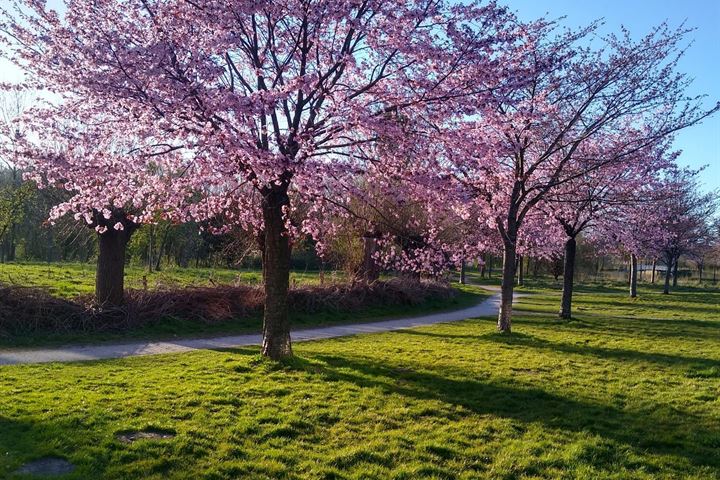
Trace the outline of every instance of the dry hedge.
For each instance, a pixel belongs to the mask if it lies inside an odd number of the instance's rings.
[[[261,315],[264,296],[262,288],[250,286],[191,287],[176,289],[142,290],[127,290],[125,306],[119,308],[99,309],[94,307],[90,296],[79,297],[73,300],[58,299],[43,289],[0,284],[0,336],[15,336],[41,332],[53,333],[128,330],[172,318],[209,324]],[[350,312],[369,307],[396,305],[415,305],[430,300],[451,298],[457,293],[448,285],[441,282],[395,279],[376,283],[337,284],[291,288],[289,299],[291,311],[303,313],[334,312]]]

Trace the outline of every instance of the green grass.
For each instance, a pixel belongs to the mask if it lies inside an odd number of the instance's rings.
[[[634,299],[630,299],[627,284],[614,282],[593,284],[576,285],[574,289],[573,314],[581,316],[597,314],[628,318],[659,319],[679,319],[684,323],[699,319],[720,320],[720,289],[703,288],[688,286],[672,287],[670,296],[662,294],[662,285],[641,284],[638,297]],[[523,310],[544,313],[557,313],[559,309],[558,290],[562,289],[561,284],[544,279],[536,282],[530,281],[528,285],[518,288],[518,292],[533,293],[531,297],[522,298],[519,302],[519,307]]]
[[[579,288],[575,320],[566,323],[555,320],[558,294],[539,289],[521,304],[532,312],[517,314],[512,336],[498,335],[490,318],[404,331],[295,344],[296,359],[279,364],[259,359],[257,347],[71,364],[0,367],[0,477],[8,476],[24,462],[46,455],[63,456],[77,465],[77,471],[66,478],[333,479],[715,479],[720,477],[720,291],[682,291],[668,298],[643,288],[640,300],[632,301],[620,291]],[[145,427],[176,433],[175,438],[122,443],[116,435]]]
[[[0,267],[0,282],[26,286],[46,288],[53,295],[64,298],[70,298],[94,292],[95,278],[95,263],[2,263]],[[229,285],[238,283],[249,284],[260,284],[262,276],[260,270],[242,270],[234,269],[166,267],[162,271],[149,273],[144,267],[131,265],[126,267],[125,288],[143,289],[143,277],[146,277],[148,288],[167,287]],[[318,272],[291,272],[291,284],[303,285],[318,284],[320,281]],[[326,276],[326,281],[330,282],[344,279],[340,272],[329,272]]]

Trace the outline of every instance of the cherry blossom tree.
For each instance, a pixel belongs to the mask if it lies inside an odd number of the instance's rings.
[[[677,269],[681,256],[686,255],[692,256],[697,254],[709,245],[717,234],[713,229],[713,223],[719,207],[720,195],[717,191],[702,193],[698,184],[698,170],[676,169],[665,181],[662,192],[664,197],[655,207],[659,220],[659,224],[662,234],[657,237],[654,249],[665,265],[665,277],[663,293],[670,294],[671,277],[677,278]]]
[[[547,214],[557,220],[566,235],[564,250],[563,290],[559,317],[568,320],[572,315],[572,301],[577,237],[586,232],[597,248],[609,247],[614,250],[619,245],[625,246],[630,252],[633,265],[637,266],[637,255],[644,251],[644,242],[653,235],[652,225],[654,220],[652,205],[661,181],[661,174],[668,168],[672,167],[675,156],[666,154],[667,145],[660,145],[639,150],[627,162],[619,163],[613,162],[590,171],[582,172],[549,193],[546,205]],[[587,144],[578,149],[579,155],[589,158],[603,154],[612,147],[611,142],[621,142],[633,132],[624,132],[623,139],[603,138],[603,145]],[[637,272],[635,267],[632,274],[631,296],[636,296]]]
[[[717,109],[703,110],[701,98],[688,98],[685,92],[690,80],[675,70],[687,31],[670,29],[664,24],[635,42],[628,32],[604,38],[598,48],[588,38],[595,33],[595,25],[581,31],[557,35],[551,24],[527,30],[523,49],[514,59],[514,76],[525,78],[495,89],[496,102],[478,102],[478,119],[472,118],[458,131],[449,174],[466,187],[476,201],[488,205],[488,216],[501,236],[503,245],[503,265],[502,298],[497,328],[504,333],[511,330],[512,302],[518,241],[527,225],[527,220],[551,200],[549,196],[564,185],[599,169],[614,165],[628,165],[640,151],[659,143],[678,130],[692,125]],[[553,244],[552,229],[541,233],[543,239]]]
[[[447,5],[437,0],[405,1],[264,1],[210,0],[199,2],[172,0],[116,0],[67,2],[64,17],[46,9],[43,1],[17,0],[5,14],[2,27],[16,63],[29,72],[27,87],[50,90],[63,98],[53,112],[91,128],[92,134],[76,139],[83,145],[115,138],[117,154],[135,153],[132,159],[168,155],[176,162],[172,179],[189,179],[163,192],[162,204],[172,205],[178,221],[216,217],[228,213],[227,220],[262,231],[265,301],[262,353],[276,359],[291,354],[287,301],[292,235],[287,216],[293,194],[302,195],[316,190],[325,177],[352,166],[358,147],[402,134],[387,114],[400,111],[439,123],[457,115],[457,99],[478,95],[500,72],[495,46],[508,40],[511,16],[493,4]],[[38,132],[54,128],[48,116],[35,111]]]

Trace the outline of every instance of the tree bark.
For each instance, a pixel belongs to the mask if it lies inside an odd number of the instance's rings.
[[[377,236],[371,233],[367,233],[362,237],[363,245],[363,260],[358,273],[358,277],[362,280],[368,283],[371,283],[375,281],[379,278],[379,269],[375,261],[374,255],[377,249]]]
[[[657,260],[655,259],[653,259],[652,270],[651,280],[651,284],[655,284],[656,280],[656,266]]]
[[[14,262],[16,259],[16,224],[13,222],[10,229],[8,243],[8,248],[6,257],[6,261],[10,262]]]
[[[668,256],[666,260],[666,264],[665,279],[664,285],[663,294],[669,294],[669,292],[671,272],[673,265],[673,258],[672,256]]]
[[[166,226],[163,237],[158,249],[157,254],[155,266],[155,270],[160,273],[162,266],[162,257],[166,247],[168,238],[169,237],[170,227]]]
[[[114,307],[122,305],[124,298],[124,272],[127,244],[132,233],[132,229],[117,230],[109,228],[103,233],[98,235],[99,254],[97,262],[95,295],[98,306],[103,307]]]
[[[466,264],[465,260],[462,260],[461,264],[460,275],[460,284],[466,285]]]
[[[289,320],[288,315],[288,298],[291,248],[282,210],[290,204],[286,186],[275,186],[264,191],[262,204],[265,238],[264,247],[263,264],[265,297],[263,327],[262,355],[277,360],[292,355]]]
[[[512,305],[515,277],[516,255],[516,247],[515,243],[504,240],[503,264],[503,268],[501,288],[501,302],[498,317],[497,329],[501,332],[506,333],[511,333],[512,315]]]
[[[153,254],[154,248],[154,234],[155,226],[151,224],[150,226],[149,224],[148,241],[147,259],[148,269],[151,274],[153,272],[154,262]]]
[[[561,309],[559,313],[560,318],[565,319],[570,319],[572,315],[572,300],[574,284],[574,274],[576,255],[576,241],[575,237],[569,237],[565,244],[563,278],[563,288],[561,304]]]
[[[636,254],[631,254],[631,264],[630,297],[635,299],[637,296],[638,266],[638,260]]]
[[[677,287],[678,283],[678,272],[679,260],[679,256],[674,259],[673,266],[673,287]]]
[[[699,283],[702,283],[703,281],[703,274],[704,266],[703,262],[701,262],[698,264],[699,276]]]
[[[518,255],[517,258],[517,282],[518,286],[524,286],[524,259],[522,255]]]

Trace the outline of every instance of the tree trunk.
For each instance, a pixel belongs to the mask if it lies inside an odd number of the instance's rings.
[[[517,258],[517,282],[518,286],[524,286],[524,259],[522,255],[518,255]]]
[[[672,257],[668,257],[666,260],[666,265],[665,280],[664,285],[663,294],[669,294],[669,292],[671,272],[673,265]]]
[[[170,227],[166,226],[163,237],[158,249],[157,254],[155,266],[155,271],[160,272],[162,267],[161,260],[167,244],[168,236],[169,238]]]
[[[282,209],[290,204],[286,186],[272,187],[264,192],[262,203],[265,235],[263,263],[265,297],[263,327],[262,355],[277,360],[292,355],[289,320],[288,315],[288,298],[291,248]]]
[[[638,265],[638,260],[636,254],[631,254],[631,273],[630,290],[630,294],[631,298],[637,298],[637,291],[638,271],[637,273]]]
[[[506,333],[511,333],[512,307],[513,293],[514,289],[516,258],[516,245],[512,242],[504,241],[503,264],[503,268],[501,288],[501,302],[498,317],[497,329],[501,332]]]
[[[563,288],[561,304],[561,309],[559,313],[560,318],[565,319],[570,319],[572,315],[572,299],[574,284],[574,274],[576,255],[576,240],[574,236],[567,239],[565,246],[564,259],[563,278]]]
[[[375,281],[379,278],[379,269],[376,264],[374,255],[377,249],[377,237],[371,233],[367,233],[362,237],[363,245],[363,260],[358,273],[358,277],[362,280],[368,283],[371,283]]]
[[[655,284],[656,280],[656,266],[657,260],[655,259],[653,259],[652,268],[651,283],[654,284]]]
[[[127,229],[119,231],[109,227],[104,233],[98,235],[99,254],[97,262],[95,295],[97,304],[102,307],[113,307],[122,305],[124,298],[124,270],[127,245],[132,232]]]
[[[461,264],[460,275],[460,284],[466,285],[466,264],[465,260],[462,260]]]
[[[149,272],[152,273],[154,265],[153,253],[154,249],[154,236],[155,226],[151,224],[149,227],[148,240],[147,260],[148,268]]]
[[[704,265],[701,261],[698,265],[699,275],[699,283],[701,283],[702,285],[703,279],[703,275]]]
[[[16,224],[12,223],[9,234],[7,255],[6,256],[6,260],[9,262],[14,262],[16,259]]]
[[[678,283],[678,272],[679,260],[679,256],[674,259],[673,268],[673,287],[677,287]]]

